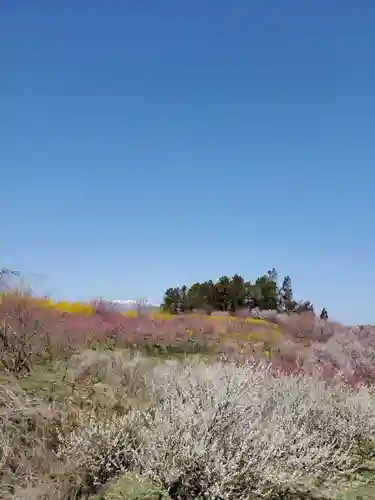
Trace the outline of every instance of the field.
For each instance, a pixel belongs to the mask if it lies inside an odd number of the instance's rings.
[[[83,498],[88,500],[143,499],[206,499],[221,500],[232,499],[311,500],[315,498],[348,500],[375,498],[375,398],[373,387],[375,368],[375,328],[368,326],[348,328],[338,324],[318,320],[312,315],[275,315],[266,319],[195,314],[176,316],[154,313],[137,315],[135,311],[122,314],[91,304],[55,303],[22,295],[6,294],[0,300],[0,498],[44,500]]]

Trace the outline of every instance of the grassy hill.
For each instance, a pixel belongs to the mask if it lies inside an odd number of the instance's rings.
[[[179,499],[341,499],[375,498],[374,473],[375,401],[372,383],[374,371],[373,327],[351,328],[317,319],[314,315],[275,315],[266,319],[194,314],[171,315],[154,312],[141,315],[96,309],[87,304],[55,304],[20,295],[3,295],[0,305],[0,497],[6,499]]]

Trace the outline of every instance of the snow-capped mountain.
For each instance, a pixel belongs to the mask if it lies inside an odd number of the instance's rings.
[[[104,303],[113,308],[120,311],[135,310],[139,308],[142,310],[157,309],[161,306],[159,304],[153,303],[147,300],[132,300],[134,299],[126,300],[103,300],[102,298],[101,302]]]

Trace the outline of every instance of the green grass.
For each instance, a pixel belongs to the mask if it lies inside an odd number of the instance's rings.
[[[116,480],[111,483],[104,494],[96,497],[92,500],[170,500],[168,493],[156,488],[151,482],[142,480],[138,477],[129,473],[121,476]]]
[[[333,490],[329,490],[325,492],[326,496],[329,500],[375,500],[375,469],[367,474],[362,474],[358,476],[358,480],[356,481],[353,480],[349,488],[342,488],[341,490],[336,488]]]
[[[59,396],[65,396],[68,391],[69,393],[68,385],[65,379],[66,377],[67,367],[66,363],[58,362],[51,364],[42,364],[35,366],[31,373],[27,376],[19,380],[20,386],[27,392],[31,394],[37,394],[41,396],[48,394],[49,395],[54,395],[54,397],[59,398]]]
[[[197,343],[192,341],[174,345],[168,344],[160,344],[140,345],[139,349],[144,355],[155,358],[173,359],[178,359],[185,358],[190,355],[210,355],[215,353],[211,346],[205,344]]]

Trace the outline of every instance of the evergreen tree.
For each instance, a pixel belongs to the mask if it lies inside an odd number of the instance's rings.
[[[320,314],[320,319],[324,320],[328,320],[328,313],[326,308],[323,308]]]
[[[285,311],[295,311],[296,304],[293,298],[293,293],[291,277],[290,276],[286,276],[283,281],[282,285],[279,292],[279,298],[280,308]]]
[[[215,282],[211,281],[198,282],[189,287],[185,286],[168,288],[165,293],[162,309],[173,314],[182,313],[202,309],[209,313],[215,310],[234,312],[242,308],[257,308],[265,310],[270,309],[279,309],[301,313],[308,311],[313,312],[313,306],[309,301],[295,302],[293,295],[292,284],[290,276],[286,276],[280,289],[277,284],[277,273],[274,268],[258,278],[254,282],[246,281],[238,273],[231,277],[224,275]]]

